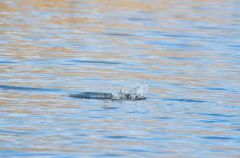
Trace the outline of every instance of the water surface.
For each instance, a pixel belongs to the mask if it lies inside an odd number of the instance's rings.
[[[240,22],[239,0],[211,0],[207,1],[191,0],[161,0],[157,1],[151,0],[134,1],[128,0],[121,1],[95,0],[90,1],[66,0],[6,0],[0,2],[0,157],[135,157],[214,157],[218,158],[223,157],[235,158],[240,157]],[[69,94],[87,91],[115,93],[121,89],[128,89],[143,83],[148,84],[151,89],[145,101],[123,101],[91,100],[71,98]]]

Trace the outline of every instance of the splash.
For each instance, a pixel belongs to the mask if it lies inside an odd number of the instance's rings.
[[[137,100],[142,100],[146,99],[146,95],[148,92],[148,86],[143,84],[144,85],[141,85],[131,89],[123,90],[123,89],[121,90],[116,94],[100,92],[83,92],[76,94],[71,94],[70,97],[72,97],[82,99],[91,99],[108,100],[121,100],[119,101],[130,100],[134,101]]]
[[[113,95],[112,99],[115,100],[141,100],[146,99],[146,96],[148,92],[148,85],[144,84],[142,85],[140,85],[131,89],[123,90],[123,89],[119,91],[116,95]]]

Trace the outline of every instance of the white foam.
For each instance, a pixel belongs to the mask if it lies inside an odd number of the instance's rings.
[[[131,89],[123,90],[124,89],[120,90],[116,95],[115,94],[113,98],[119,100],[140,100],[145,99],[148,92],[148,85],[144,84],[142,85],[140,85]]]

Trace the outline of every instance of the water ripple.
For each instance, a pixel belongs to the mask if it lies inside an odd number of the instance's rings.
[[[170,101],[183,102],[196,103],[204,103],[209,101],[196,100],[190,99],[181,99],[169,98],[165,98],[162,100]]]
[[[217,0],[206,1],[188,0],[183,1],[175,0],[168,1],[126,0],[122,1],[94,0],[88,1],[68,0],[54,1],[44,0],[39,1],[23,0],[1,0],[0,5],[0,132],[0,157],[140,157],[204,157],[208,158],[217,157],[239,158],[240,113],[239,80],[239,52],[240,30],[239,23],[240,3],[235,0],[231,1]],[[124,101],[76,99],[68,96],[72,94],[88,94],[101,96],[103,91],[112,94],[122,89],[135,87],[140,83],[147,83],[150,88],[145,101]],[[123,98],[133,99],[141,93],[122,91],[119,96]]]
[[[18,90],[23,91],[38,91],[53,92],[59,92],[63,90],[58,89],[44,88],[38,88],[30,87],[16,86],[4,85],[0,85],[0,89],[5,90],[16,90],[20,91]]]

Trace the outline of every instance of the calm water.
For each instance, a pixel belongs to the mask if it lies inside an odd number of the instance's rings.
[[[84,0],[5,0],[0,2],[0,157],[115,157],[165,157],[172,158],[189,157],[193,158],[208,157],[219,158],[223,157],[234,158],[240,157],[240,17],[240,0],[211,0],[207,1],[193,0],[125,0],[121,1],[95,0],[90,1]],[[69,94],[87,91],[108,92],[114,93],[123,88],[131,88],[142,83],[149,84],[150,90],[145,101],[123,101],[91,100],[71,98]]]

